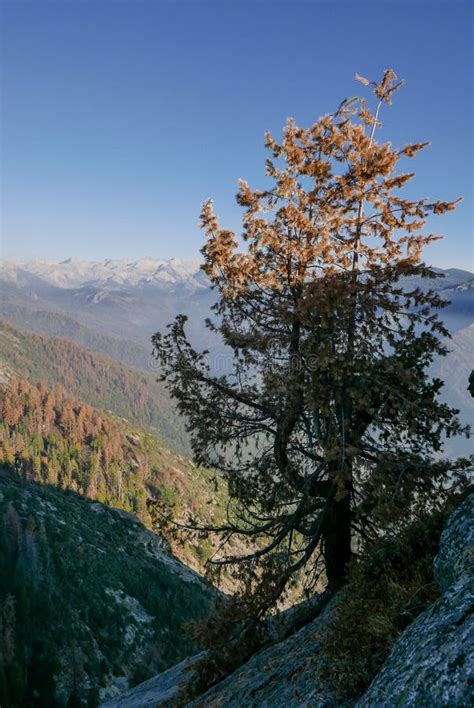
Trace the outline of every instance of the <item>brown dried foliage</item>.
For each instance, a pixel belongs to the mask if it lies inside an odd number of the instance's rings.
[[[210,561],[210,566],[231,565],[241,580],[248,613],[262,618],[304,571],[310,593],[321,573],[321,560],[331,587],[340,585],[355,549],[363,550],[384,528],[404,525],[420,509],[440,504],[452,462],[432,459],[442,450],[442,437],[466,433],[452,409],[438,401],[442,381],[429,379],[427,368],[434,356],[447,353],[442,340],[448,334],[435,312],[446,303],[435,292],[413,286],[409,276],[432,278],[436,274],[422,262],[423,249],[438,237],[425,230],[427,217],[452,210],[457,202],[402,197],[402,190],[414,175],[398,169],[404,159],[411,158],[427,144],[418,142],[400,149],[376,140],[382,105],[389,104],[401,83],[389,69],[378,83],[357,78],[375,91],[376,105],[372,112],[364,98],[344,100],[337,110],[304,130],[289,120],[280,143],[267,133],[265,142],[272,156],[267,162],[268,188],[254,191],[241,179],[237,200],[244,210],[242,238],[220,226],[211,201],[205,203],[200,217],[207,239],[203,248],[204,268],[218,294],[214,320],[206,323],[226,344],[233,356],[231,368],[223,376],[212,370],[205,353],[195,351],[185,335],[185,317],[178,317],[165,335],[154,335],[155,351],[173,396],[188,419],[196,461],[217,468],[228,480],[231,497],[226,524],[201,530],[221,534],[222,545]],[[259,546],[237,557],[225,551],[234,536]]]

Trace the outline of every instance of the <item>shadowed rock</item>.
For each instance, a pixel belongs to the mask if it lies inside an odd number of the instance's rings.
[[[183,660],[183,661],[166,671],[140,684],[126,693],[102,704],[102,708],[135,708],[177,705],[177,699],[183,688],[189,685],[198,678],[197,673],[193,668],[194,663],[201,658],[202,654]]]

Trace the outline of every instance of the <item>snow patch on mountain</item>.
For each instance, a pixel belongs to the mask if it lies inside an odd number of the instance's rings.
[[[163,259],[143,258],[136,261],[120,260],[88,261],[72,258],[59,262],[41,259],[27,260],[13,258],[0,261],[0,279],[14,284],[23,285],[28,276],[38,278],[47,283],[60,288],[75,288],[90,285],[97,287],[110,287],[151,285],[155,286],[185,284],[198,288],[208,287],[208,280],[200,268],[201,262],[197,259]]]

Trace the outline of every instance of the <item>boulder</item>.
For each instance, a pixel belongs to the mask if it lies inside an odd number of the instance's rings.
[[[101,708],[153,708],[161,706],[169,708],[175,705],[182,705],[178,695],[197,679],[197,674],[193,667],[194,662],[201,658],[202,654],[185,660],[164,672],[138,685],[126,693],[101,704]]]
[[[474,493],[458,507],[451,517],[440,541],[440,550],[434,564],[435,576],[443,592],[442,596],[413,622],[399,637],[385,663],[366,693],[356,704],[358,708],[388,707],[395,706],[426,708],[445,706],[472,706],[474,699]]]

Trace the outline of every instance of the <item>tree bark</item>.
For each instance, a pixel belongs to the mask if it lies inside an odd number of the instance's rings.
[[[343,498],[337,495],[331,501],[323,526],[322,537],[323,541],[322,546],[329,589],[336,589],[342,584],[345,578],[351,558],[351,528],[350,487],[347,483]]]

